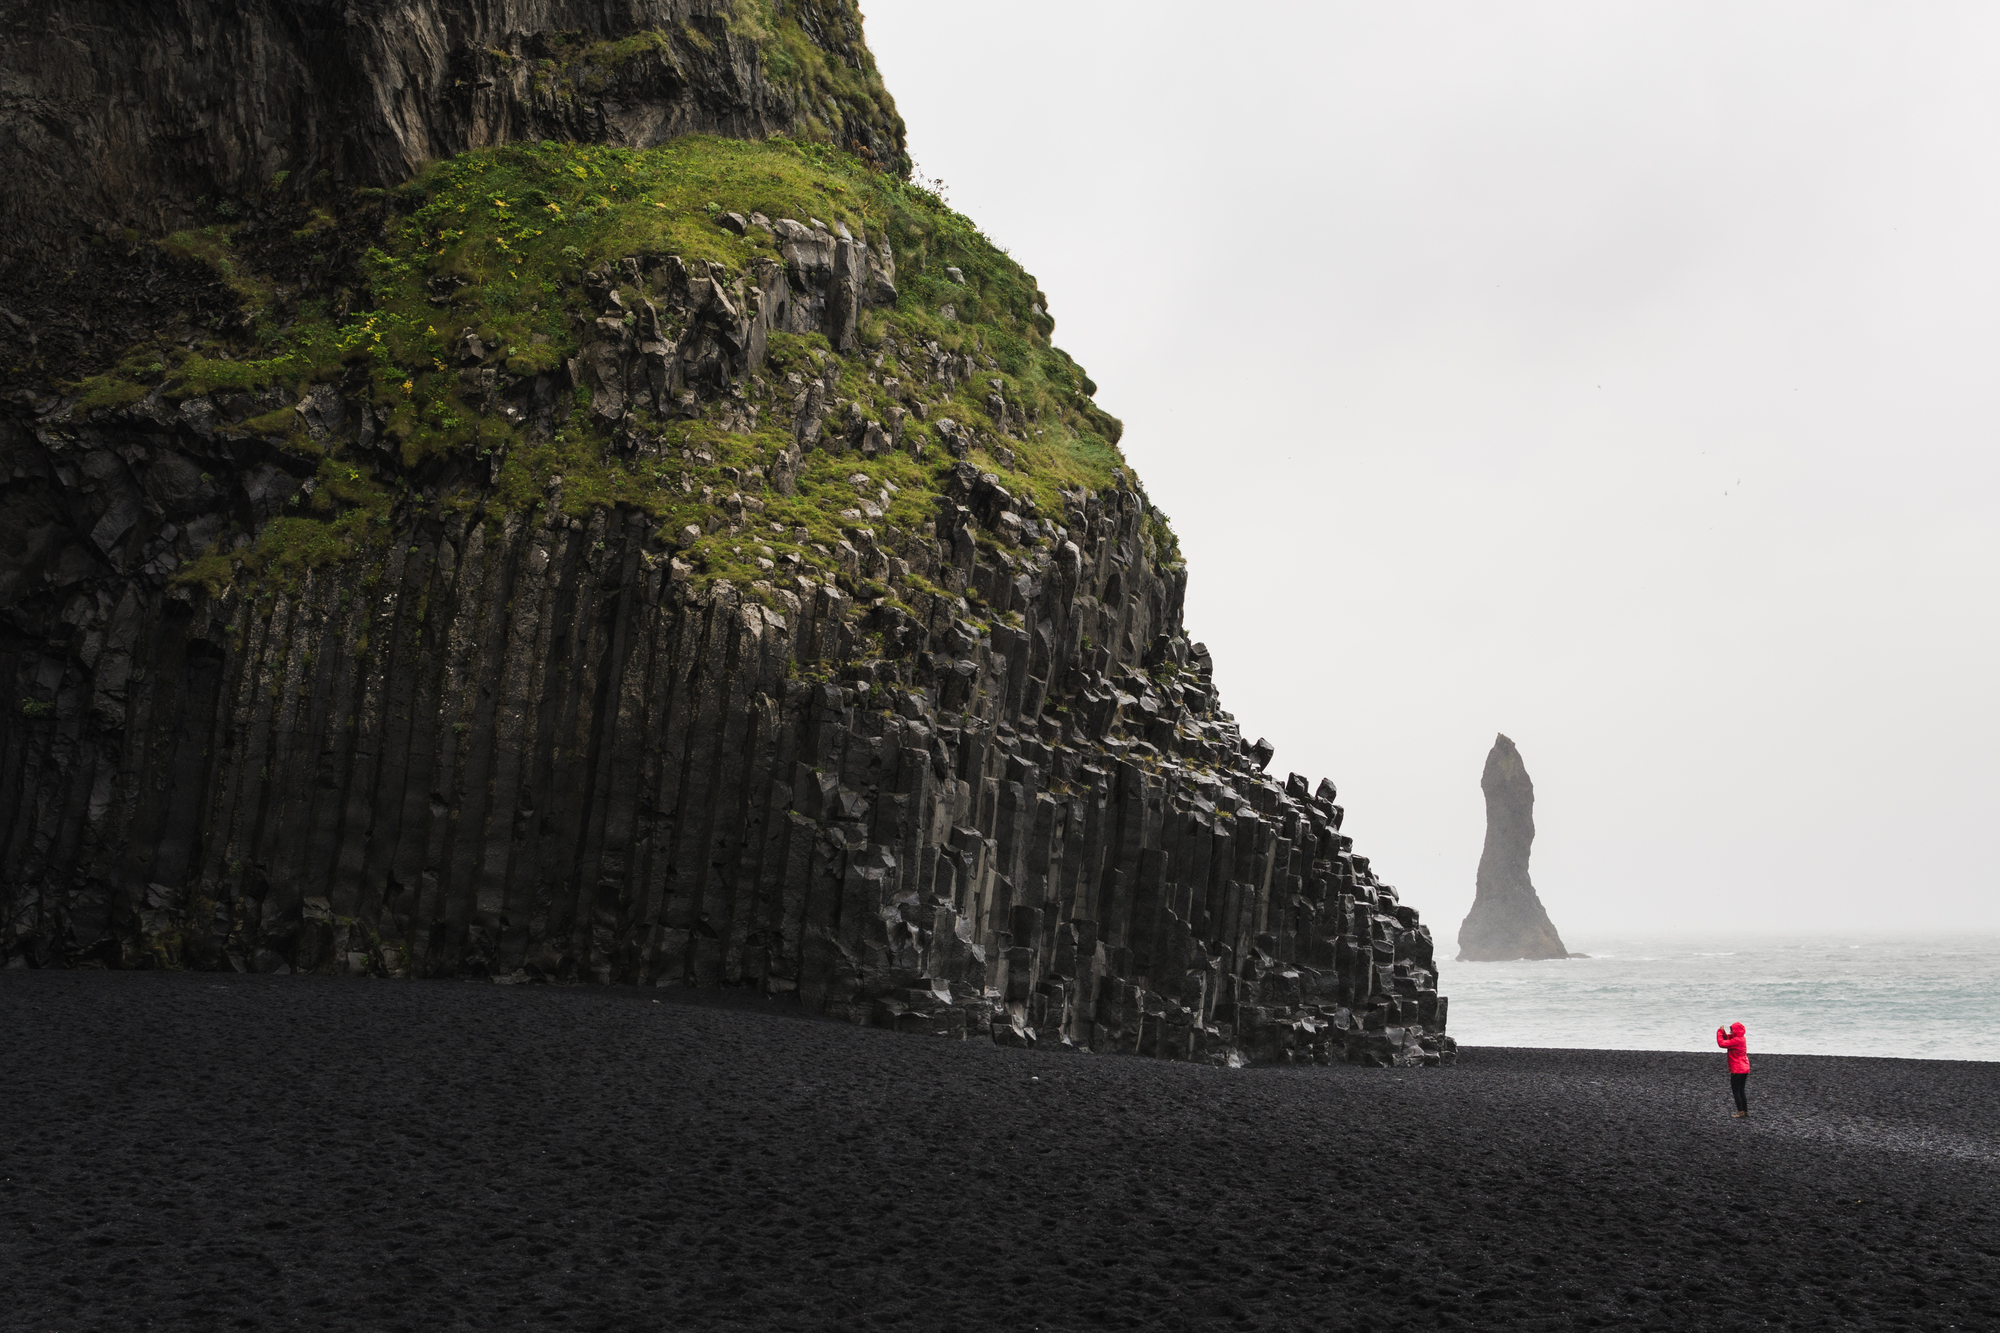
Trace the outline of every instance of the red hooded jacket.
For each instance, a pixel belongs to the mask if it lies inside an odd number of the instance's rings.
[[[1717,1046],[1728,1052],[1729,1073],[1734,1074],[1748,1074],[1751,1068],[1747,1052],[1747,1041],[1744,1025],[1737,1021],[1726,1031],[1719,1027],[1716,1033]]]

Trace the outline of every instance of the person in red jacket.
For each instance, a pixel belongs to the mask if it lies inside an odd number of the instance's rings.
[[[1717,1046],[1727,1051],[1732,1093],[1737,1109],[1732,1118],[1748,1118],[1746,1085],[1750,1069],[1744,1023],[1735,1022],[1726,1030],[1718,1026],[1716,1033]]]

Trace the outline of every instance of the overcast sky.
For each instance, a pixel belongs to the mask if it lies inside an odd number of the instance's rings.
[[[924,172],[1043,283],[1062,345],[1092,373],[1150,495],[1172,518],[1191,566],[1187,627],[1213,650],[1225,707],[1278,749],[1272,768],[1335,779],[1357,844],[1449,943],[1470,905],[1485,816],[1477,779],[1496,731],[1517,741],[1538,790],[1534,880],[1571,948],[1623,931],[1774,930],[1853,937],[2000,928],[2000,523],[2000,5],[1794,4],[1205,4],[868,0],[868,33]]]

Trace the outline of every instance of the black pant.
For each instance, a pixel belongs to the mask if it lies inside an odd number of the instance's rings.
[[[1748,1107],[1746,1091],[1746,1086],[1749,1073],[1734,1073],[1730,1074],[1731,1090],[1737,1108],[1740,1113],[1747,1114]]]

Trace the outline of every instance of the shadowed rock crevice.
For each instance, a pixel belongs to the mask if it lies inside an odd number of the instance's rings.
[[[1487,807],[1487,833],[1478,869],[1476,899],[1459,932],[1459,961],[1564,958],[1570,956],[1539,899],[1528,871],[1534,833],[1534,789],[1516,745],[1505,734],[1497,736],[1480,780]]]

